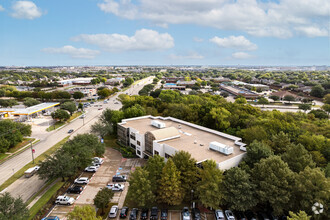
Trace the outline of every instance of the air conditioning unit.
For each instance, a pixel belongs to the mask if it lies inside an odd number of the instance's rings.
[[[215,141],[209,144],[209,149],[219,152],[223,154],[228,155],[232,154],[234,150],[233,147],[228,146]]]
[[[157,120],[152,120],[151,123],[152,126],[159,128],[165,128],[166,127],[165,123],[161,122]]]

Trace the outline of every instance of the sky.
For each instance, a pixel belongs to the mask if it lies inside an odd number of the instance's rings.
[[[287,66],[330,65],[330,0],[324,0],[34,0],[30,1],[0,0],[0,66],[53,66],[61,65],[65,66],[78,65],[260,65]]]

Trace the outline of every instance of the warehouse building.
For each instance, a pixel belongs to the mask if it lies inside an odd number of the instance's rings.
[[[245,144],[241,142],[241,138],[230,135],[204,127],[174,118],[170,117],[156,117],[148,115],[140,117],[125,119],[120,123],[118,123],[118,139],[121,144],[134,148],[138,157],[142,158],[159,155],[167,159],[173,156],[176,152],[181,150],[189,152],[196,161],[199,164],[207,160],[214,160],[220,169],[228,169],[232,167],[237,166],[244,156],[246,152]]]

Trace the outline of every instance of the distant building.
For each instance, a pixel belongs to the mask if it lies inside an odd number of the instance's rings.
[[[110,85],[113,86],[117,84],[120,84],[123,80],[124,82],[125,78],[117,77],[118,78],[114,78],[108,79],[105,83],[106,85]]]
[[[279,92],[274,92],[269,95],[272,96],[276,96],[280,97],[281,100],[283,100],[285,96],[293,96],[296,100],[298,97],[298,96],[288,91],[277,91]]]
[[[184,151],[189,152],[191,155],[197,162],[199,164],[207,160],[214,160],[220,169],[228,169],[232,167],[237,166],[244,156],[246,151],[245,144],[241,142],[241,138],[230,135],[204,127],[171,117],[156,117],[149,115],[145,116],[127,119],[123,119],[121,123],[118,123],[118,139],[121,144],[135,149],[136,155],[141,158],[159,155],[167,159],[172,157],[177,152],[181,150]]]
[[[250,99],[254,99],[259,97],[260,95],[251,91],[247,89],[237,87],[233,86],[226,85],[222,84],[220,84],[220,89],[225,91],[235,96],[239,96],[240,95],[246,98]]]

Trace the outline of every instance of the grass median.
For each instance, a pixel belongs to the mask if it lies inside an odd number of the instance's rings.
[[[73,113],[71,117],[65,122],[66,121],[59,121],[54,124],[49,126],[49,127],[45,130],[49,132],[55,130],[64,125],[67,123],[69,123],[76,118],[83,114],[82,112],[77,112]]]
[[[23,176],[25,171],[29,168],[36,166],[36,164],[37,164],[42,161],[48,156],[52,154],[58,149],[68,140],[70,136],[68,136],[53,146],[45,152],[37,157],[36,159],[35,157],[35,162],[34,164],[31,162],[27,164],[13,175],[3,183],[0,187],[0,192],[2,191],[18,179]]]

